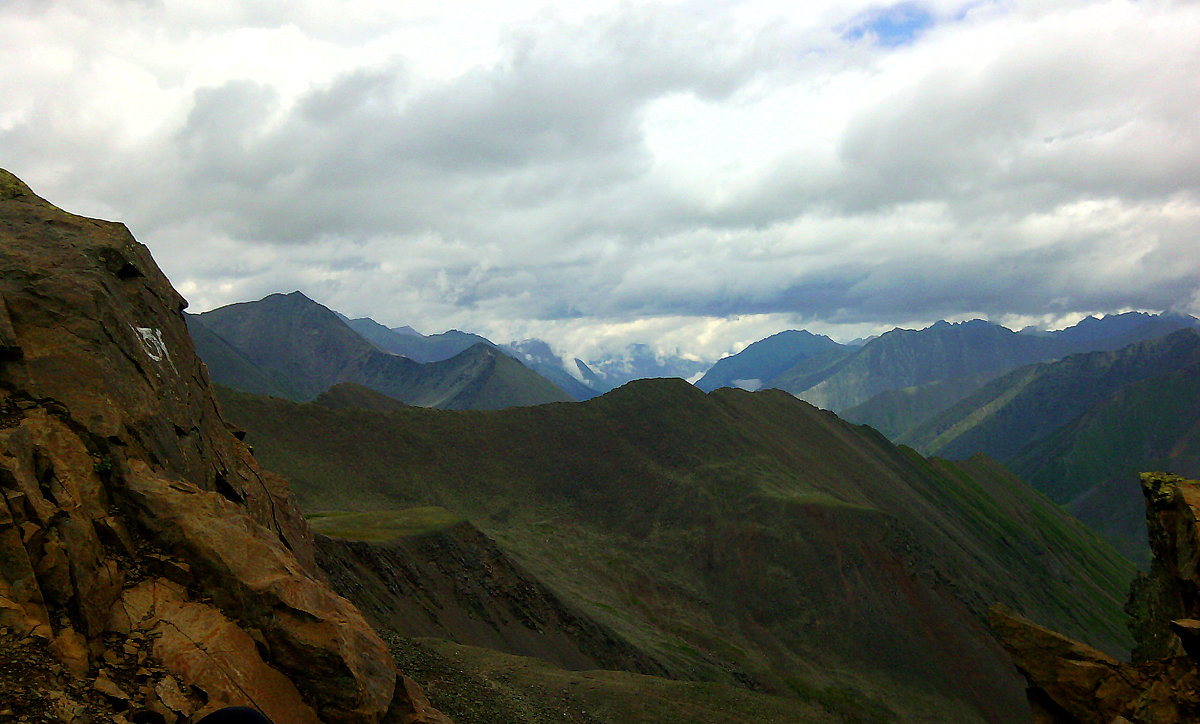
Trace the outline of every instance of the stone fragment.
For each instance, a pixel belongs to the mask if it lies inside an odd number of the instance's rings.
[[[93,684],[93,689],[110,698],[128,702],[131,698],[109,676],[106,669],[101,669],[96,679]]]
[[[170,675],[166,675],[154,686],[154,692],[160,701],[173,712],[186,717],[195,711],[195,707],[182,691],[176,679]]]
[[[73,629],[68,628],[60,631],[48,647],[53,656],[65,666],[68,671],[76,677],[81,678],[85,676],[89,669],[89,660],[87,648],[87,642],[83,635]]]

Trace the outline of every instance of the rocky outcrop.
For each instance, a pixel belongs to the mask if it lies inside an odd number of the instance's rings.
[[[0,169],[0,633],[22,646],[41,645],[58,662],[43,686],[63,686],[55,701],[77,702],[82,711],[99,699],[124,717],[181,722],[231,703],[258,707],[279,722],[374,722],[424,703],[411,701],[382,642],[353,605],[330,590],[315,563],[312,536],[284,480],[263,470],[220,417],[204,365],[196,358],[182,314],[186,303],[123,225],[69,215],[36,196],[14,176]],[[435,721],[435,712],[412,721]]]
[[[1030,685],[1027,693],[1035,723],[1164,722],[1200,721],[1200,482],[1165,473],[1143,473],[1141,479],[1147,509],[1146,520],[1154,559],[1150,574],[1134,581],[1127,609],[1136,643],[1130,662],[1123,662],[1037,625],[1002,607],[994,607],[989,615],[992,629]]]

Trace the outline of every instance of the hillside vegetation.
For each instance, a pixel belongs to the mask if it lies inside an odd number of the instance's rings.
[[[751,393],[727,388],[707,395],[680,380],[638,381],[592,401],[476,413],[409,409],[382,412],[330,407],[223,392],[225,414],[245,428],[263,461],[288,475],[307,511],[358,511],[435,505],[467,518],[561,598],[650,656],[672,677],[762,690],[791,698],[835,688],[864,706],[875,701],[905,720],[919,720],[918,711],[941,711],[944,719],[963,720],[963,710],[989,721],[1010,721],[1025,709],[1019,680],[980,623],[985,607],[997,600],[1114,652],[1128,646],[1120,609],[1133,568],[1103,542],[999,466],[983,457],[960,463],[928,459],[778,391]]]

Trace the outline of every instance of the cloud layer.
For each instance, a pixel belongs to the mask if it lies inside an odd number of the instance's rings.
[[[296,288],[338,310],[428,332],[465,327],[499,339],[544,336],[566,354],[593,355],[603,346],[650,340],[664,351],[711,357],[788,326],[852,337],[902,324],[980,316],[1018,324],[1135,308],[1200,312],[1200,5],[1168,2],[906,2],[897,5],[726,3],[467,4],[414,11],[403,3],[305,1],[271,4],[232,0],[185,3],[119,0],[28,2],[0,7],[0,164],[64,208],[126,221],[198,310]]]

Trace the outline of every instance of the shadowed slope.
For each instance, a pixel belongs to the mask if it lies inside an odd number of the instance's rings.
[[[674,675],[746,682],[780,692],[836,683],[856,691],[930,696],[946,706],[961,698],[992,721],[1008,721],[1022,709],[1020,688],[980,623],[985,605],[997,599],[1114,650],[1126,644],[1119,609],[1132,569],[1098,539],[994,463],[930,461],[777,390],[753,394],[728,388],[708,395],[677,379],[634,382],[588,403],[484,412],[404,410],[381,415],[227,393],[223,403],[234,420],[247,427],[262,456],[292,474],[306,507],[337,509],[439,505],[467,516],[557,593],[663,663]]]
[[[452,409],[489,409],[570,400],[569,396],[550,382],[486,344],[477,344],[450,358],[425,365],[379,349],[346,325],[335,313],[297,292],[271,295],[259,301],[231,305],[199,315],[198,320],[243,354],[248,360],[272,378],[293,399],[311,399],[338,382],[355,382],[409,404]],[[214,377],[219,382],[235,385],[239,380]]]

